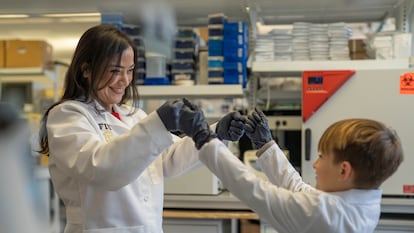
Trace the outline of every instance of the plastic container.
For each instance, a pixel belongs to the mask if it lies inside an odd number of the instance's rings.
[[[166,57],[162,55],[154,53],[147,53],[146,56],[146,77],[144,81],[144,85],[161,85],[170,84],[170,80],[167,78],[166,73]]]

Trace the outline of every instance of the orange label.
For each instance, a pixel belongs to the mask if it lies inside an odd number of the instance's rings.
[[[400,76],[400,94],[414,94],[414,73],[405,73]]]

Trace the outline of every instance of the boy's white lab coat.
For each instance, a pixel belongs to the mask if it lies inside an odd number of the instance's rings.
[[[54,188],[66,206],[67,223],[65,233],[93,233],[97,232],[110,233],[162,233],[163,189],[163,177],[178,175],[201,165],[198,159],[198,153],[191,139],[187,138],[179,139],[168,132],[155,112],[147,115],[141,110],[128,117],[131,108],[114,106],[115,110],[120,114],[122,122],[106,111],[98,112],[95,107],[102,109],[96,102],[87,104],[76,101],[68,101],[55,107],[50,111],[47,123],[48,137],[50,150],[49,167]]]
[[[269,224],[280,233],[373,233],[378,222],[380,213],[381,190],[351,190],[343,192],[329,193],[319,191],[304,183],[300,176],[290,164],[278,146],[274,144],[261,155],[258,161],[263,170],[269,178],[270,183],[259,178],[245,166],[217,139],[214,139],[202,147],[200,151],[200,159],[222,182],[230,191],[259,215],[261,219]]]

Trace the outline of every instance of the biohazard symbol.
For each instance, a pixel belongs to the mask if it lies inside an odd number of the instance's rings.
[[[413,86],[414,82],[414,78],[410,76],[411,77],[403,77],[403,79],[401,81],[403,86],[404,86],[408,87]]]
[[[405,73],[400,76],[400,94],[414,94],[414,73]]]

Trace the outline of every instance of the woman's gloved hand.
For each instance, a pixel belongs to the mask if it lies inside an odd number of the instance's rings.
[[[271,132],[269,128],[267,119],[263,112],[261,111],[257,108],[255,108],[255,111],[248,115],[246,120],[245,127],[246,134],[250,139],[252,142],[255,149],[258,149],[270,141],[273,140]]]
[[[239,112],[235,111],[236,112],[231,112],[222,117],[217,124],[216,131],[217,136],[221,140],[237,141],[243,136],[244,132],[244,124],[245,120],[244,118]]]
[[[202,111],[197,106],[192,104],[191,102],[186,99],[183,99],[184,105],[180,111],[179,124],[179,129],[187,135],[191,137],[195,143],[197,149],[199,149],[207,142],[216,136],[212,131],[209,126],[206,120]]]
[[[182,108],[184,104],[182,100],[176,100],[172,101],[168,101],[166,102],[156,110],[156,111],[164,125],[168,131],[175,131],[179,129],[179,117],[180,111]]]

